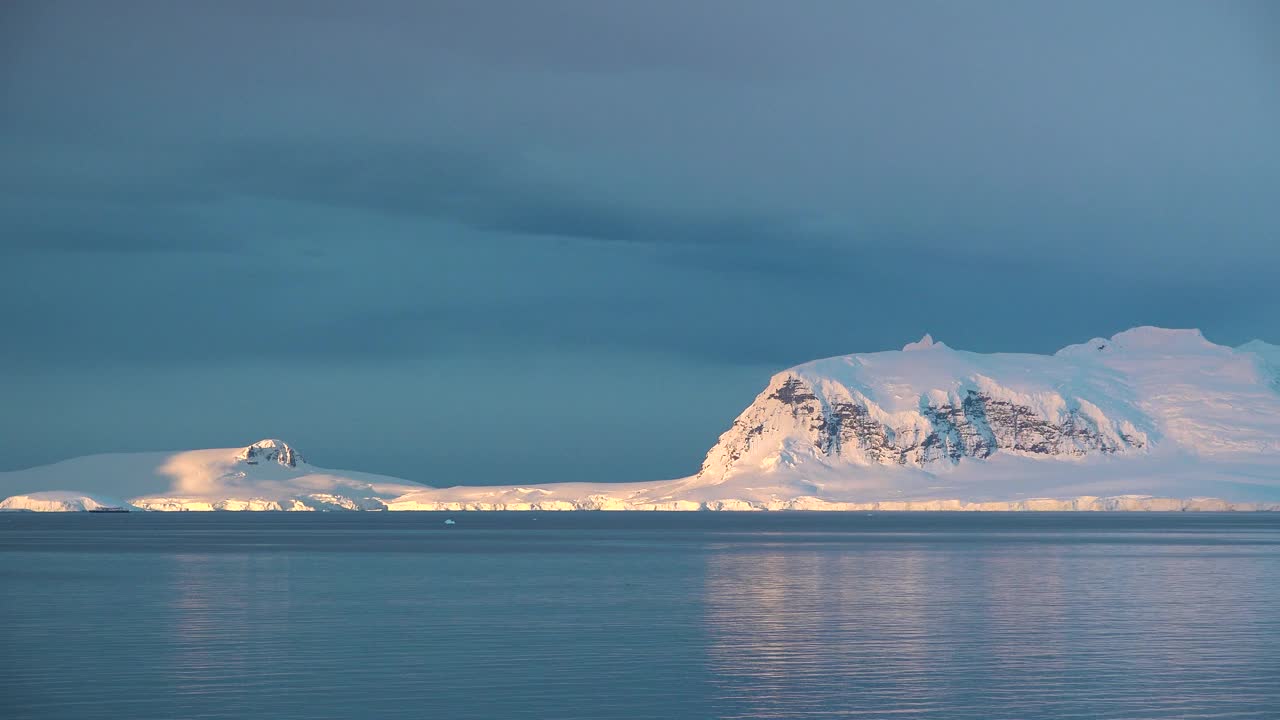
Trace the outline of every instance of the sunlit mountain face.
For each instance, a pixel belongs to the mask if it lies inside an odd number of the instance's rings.
[[[288,442],[269,438],[242,448],[87,457],[0,476],[5,510],[81,510],[120,505],[149,510],[1218,510],[1280,507],[1280,397],[1277,387],[1278,348],[1256,341],[1236,349],[1213,344],[1197,331],[1143,327],[1064,348],[1053,355],[974,353],[954,350],[928,336],[897,351],[839,356],[806,363],[776,374],[711,448],[699,472],[683,479],[635,483],[569,483],[439,487],[360,472],[327,470],[312,465]],[[494,428],[493,441],[501,445],[508,430]]]

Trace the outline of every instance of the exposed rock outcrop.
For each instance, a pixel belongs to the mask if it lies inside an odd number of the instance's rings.
[[[243,448],[236,457],[239,461],[252,465],[263,463],[276,463],[280,465],[293,468],[300,463],[305,464],[305,460],[293,447],[281,440],[275,439],[264,439]]]

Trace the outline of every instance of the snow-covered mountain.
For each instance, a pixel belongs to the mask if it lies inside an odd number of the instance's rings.
[[[926,337],[900,351],[844,356],[811,362],[777,374],[710,452],[698,476],[719,482],[738,473],[812,466],[831,468],[893,465],[931,470],[1001,454],[1037,459],[1143,455],[1174,448],[1202,458],[1245,454],[1280,457],[1280,397],[1273,391],[1277,370],[1268,355],[1277,348],[1255,341],[1240,351],[1214,345],[1195,331],[1140,328],[1065,348],[1052,356],[956,352]]]
[[[117,506],[125,504],[113,498],[126,498],[128,504],[147,510],[344,510],[383,509],[386,501],[423,487],[403,480],[364,473],[329,470],[312,466],[292,446],[278,439],[265,439],[245,447],[166,453],[109,454],[88,456],[17,472],[0,473],[0,496],[13,495],[0,503],[0,509],[21,510],[91,509],[98,506]]]
[[[953,499],[1003,502],[1036,495],[1063,499],[1082,496],[1143,494],[1177,498],[1212,496],[1232,502],[1280,502],[1280,348],[1255,341],[1237,349],[1214,345],[1196,331],[1142,327],[1065,348],[1051,356],[973,353],[953,350],[927,337],[898,351],[843,356],[806,363],[777,374],[711,450],[691,486],[769,487],[779,497],[796,493],[852,501]]]
[[[72,488],[115,495],[146,509],[388,509],[393,510],[534,509],[772,509],[1065,509],[1280,509],[1280,347],[1256,341],[1234,349],[1209,343],[1198,331],[1142,327],[1062,349],[1053,355],[981,354],[954,350],[928,336],[899,350],[821,359],[779,372],[721,436],[696,474],[679,480],[624,484],[600,483],[434,488],[376,476],[318,470],[282,441],[263,441],[242,449],[199,451],[171,455],[97,456],[0,476],[0,494]],[[4,501],[12,507],[39,503],[19,497]]]

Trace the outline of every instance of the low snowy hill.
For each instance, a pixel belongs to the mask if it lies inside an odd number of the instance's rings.
[[[146,453],[93,455],[21,471],[0,473],[0,495],[16,495],[5,502],[14,506],[9,509],[83,509],[75,506],[60,508],[54,504],[33,502],[44,491],[60,491],[63,497],[81,496],[92,498],[101,494],[129,498],[130,505],[149,510],[342,510],[383,509],[385,501],[423,487],[403,480],[364,473],[328,470],[309,465],[296,450],[282,440],[266,439],[243,448],[199,450],[174,453]]]
[[[1234,349],[1209,343],[1198,331],[1143,327],[1068,347],[1051,356],[956,351],[927,337],[898,351],[849,355],[814,361],[777,373],[710,450],[698,474],[680,480],[625,484],[612,483],[433,488],[384,477],[314,468],[284,442],[269,439],[241,449],[89,457],[0,476],[0,495],[71,489],[82,494],[107,493],[152,510],[211,509],[567,510],[576,509],[718,510],[787,509],[840,510],[1089,510],[1280,509],[1280,348],[1256,341]]]

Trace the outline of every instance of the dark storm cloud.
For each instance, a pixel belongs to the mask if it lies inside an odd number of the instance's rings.
[[[668,244],[762,243],[805,239],[801,222],[742,207],[732,213],[638,206],[634,200],[609,189],[541,175],[514,155],[495,152],[471,152],[419,144],[303,143],[278,141],[241,143],[215,150],[203,166],[205,188],[217,192],[260,196],[310,204],[343,207],[453,221],[481,231],[602,241]]]
[[[1,211],[11,219],[0,249],[31,251],[36,249],[117,252],[243,249],[244,241],[221,237],[200,225],[195,210],[225,198],[254,197],[316,207],[341,208],[454,222],[477,230],[503,234],[660,245],[761,246],[811,241],[819,234],[801,218],[753,208],[708,210],[688,207],[644,206],[607,188],[541,175],[512,153],[470,151],[412,143],[272,140],[221,143],[189,153],[184,162],[162,174],[130,178],[128,169],[110,178],[77,177],[74,171],[58,181],[16,166],[0,173],[0,182],[12,191]],[[128,232],[118,229],[135,221],[151,226]]]
[[[424,464],[477,469],[467,481],[499,480],[523,462],[527,479],[637,479],[682,473],[771,371],[821,355],[896,347],[928,331],[956,348],[1044,351],[1140,323],[1201,327],[1215,341],[1280,340],[1274,319],[1280,311],[1280,63],[1274,2],[891,3],[305,2],[182,4],[139,2],[7,2],[0,11],[0,391],[12,398],[0,415],[0,466],[73,455],[45,440],[74,425],[81,451],[139,448],[138,436],[170,448],[217,444],[256,419],[340,465],[418,476]],[[525,447],[502,456],[461,428],[499,405],[505,415],[538,414]],[[587,436],[602,474],[584,477],[558,464],[555,449]],[[613,403],[608,422],[588,422],[596,396]],[[653,400],[680,384],[679,411]],[[633,440],[667,432],[653,453]],[[424,450],[386,448],[388,437]],[[344,408],[360,408],[359,429]]]

